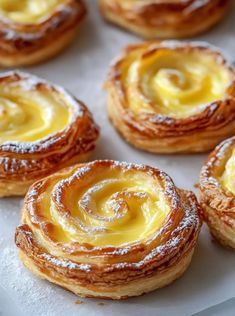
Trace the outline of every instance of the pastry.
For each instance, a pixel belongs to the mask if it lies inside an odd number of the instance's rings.
[[[0,0],[0,65],[4,67],[9,67],[35,64],[43,61],[57,54],[66,46],[70,43],[75,34],[77,27],[84,18],[86,11],[83,0]]]
[[[189,37],[204,32],[219,22],[224,16],[229,6],[230,0],[154,0],[100,0],[100,10],[105,19],[137,34],[145,38],[151,39],[156,38],[178,38]]]
[[[182,275],[190,263],[198,236],[201,224],[199,213],[200,209],[195,196],[192,192],[181,190],[176,187],[170,177],[157,169],[146,166],[104,160],[78,165],[65,169],[34,184],[27,193],[24,203],[22,217],[22,224],[16,229],[16,244],[20,250],[20,257],[26,267],[39,277],[46,279],[71,291],[80,296],[115,299],[121,299],[142,294],[167,285]]]
[[[22,195],[26,193],[30,185],[37,180],[54,172],[66,166],[79,162],[85,161],[93,150],[98,136],[98,129],[93,120],[91,115],[84,104],[73,97],[63,89],[47,82],[34,76],[19,72],[9,72],[0,74],[0,197],[15,195]]]
[[[226,140],[216,147],[216,148],[210,155],[207,161],[204,165],[201,172],[200,179],[201,200],[203,209],[204,218],[207,223],[212,234],[221,244],[235,249],[235,170],[235,137]]]
[[[139,148],[156,153],[178,153],[203,152],[211,149],[222,140],[234,134],[235,128],[235,69],[217,49],[205,43],[193,42],[189,43],[176,41],[164,41],[160,42],[146,42],[128,46],[119,58],[114,61],[110,68],[109,76],[105,86],[108,93],[108,114],[114,126],[127,141]]]

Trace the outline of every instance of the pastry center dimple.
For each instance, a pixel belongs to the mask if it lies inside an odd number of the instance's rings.
[[[163,85],[164,85],[166,89],[183,90],[187,88],[187,80],[184,74],[180,71],[176,69],[170,69],[164,68],[159,70],[154,78],[156,86]]]

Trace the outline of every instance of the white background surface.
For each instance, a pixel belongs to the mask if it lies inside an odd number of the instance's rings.
[[[45,281],[39,280],[28,272],[17,259],[17,251],[14,245],[14,231],[19,222],[22,200],[17,198],[0,200],[0,315],[25,315],[44,316],[77,315],[81,316],[118,315],[147,315],[188,316],[203,309],[235,296],[235,254],[212,242],[205,226],[200,236],[199,243],[190,268],[180,280],[165,288],[144,296],[120,302],[106,301],[104,306],[98,306],[98,301],[89,299],[82,299],[83,304],[79,305],[74,304],[77,298],[73,295]],[[105,24],[98,14],[96,1],[88,0],[90,15],[81,28],[73,44],[60,56],[42,65],[25,70],[68,88],[75,95],[86,103],[92,111],[102,131],[97,150],[91,159],[106,158],[147,164],[158,167],[171,175],[178,186],[194,190],[194,185],[198,180],[199,171],[206,155],[170,156],[163,156],[148,154],[132,148],[121,139],[108,122],[105,109],[105,93],[102,89],[102,84],[106,76],[109,62],[119,53],[122,47],[129,43],[138,42],[138,38],[119,29]],[[223,22],[210,32],[195,39],[206,40],[224,49],[229,56],[235,58],[235,1],[233,1],[233,9]]]

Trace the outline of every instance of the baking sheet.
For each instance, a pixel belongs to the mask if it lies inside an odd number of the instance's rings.
[[[17,257],[17,251],[14,245],[14,231],[19,222],[22,199],[16,198],[9,198],[0,200],[0,315],[8,316],[23,315],[45,316],[76,315],[82,316],[117,315],[147,315],[188,316],[230,299],[235,296],[235,257],[233,253],[212,242],[206,227],[203,226],[197,249],[190,267],[183,277],[168,287],[140,297],[120,302],[105,301],[103,306],[95,299],[82,299],[83,304],[76,304],[76,296],[45,281],[39,280],[26,270],[19,261]],[[120,138],[108,122],[105,109],[105,93],[102,89],[102,84],[106,76],[109,61],[127,44],[139,41],[137,37],[104,23],[98,14],[96,0],[87,0],[90,11],[89,17],[80,30],[73,44],[60,56],[40,66],[24,69],[37,75],[68,88],[71,92],[86,103],[92,111],[101,128],[101,137],[96,151],[91,159],[112,159],[147,164],[158,167],[171,175],[178,186],[196,191],[194,185],[198,180],[199,171],[206,155],[169,156],[148,154],[137,150],[131,147]],[[225,50],[228,56],[235,59],[235,1],[233,1],[233,9],[223,22],[210,32],[195,39],[197,40],[205,40]],[[213,315],[208,313],[202,315]]]

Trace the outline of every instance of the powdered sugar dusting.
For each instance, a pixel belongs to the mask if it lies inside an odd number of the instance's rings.
[[[58,137],[52,137],[57,135],[56,134],[57,133],[52,134],[48,137],[43,139],[43,141],[41,140],[33,142],[29,142],[11,141],[7,141],[0,145],[0,149],[3,151],[8,152],[15,152],[20,154],[29,153],[35,153],[39,151],[45,150],[47,149],[58,141]]]
[[[113,265],[118,269],[131,266],[138,269],[145,265],[149,261],[154,260],[157,255],[161,256],[156,260],[160,262],[166,254],[172,253],[172,255],[179,250],[179,245],[187,245],[190,235],[193,231],[198,232],[200,221],[198,215],[198,206],[192,193],[184,191],[180,192],[176,188],[170,177],[163,172],[158,171],[159,179],[163,184],[164,188],[163,193],[168,196],[168,200],[171,204],[171,212],[179,212],[179,219],[172,217],[167,218],[165,224],[150,237],[147,243],[151,243],[167,231],[171,231],[168,239],[161,242],[148,253],[144,253],[142,258],[138,258],[138,262],[131,263],[125,262],[120,262]],[[105,179],[99,182],[83,193],[83,197],[78,202],[81,210],[85,213],[97,220],[106,221],[110,221],[125,215],[129,207],[124,198],[134,198],[145,199],[149,196],[145,192],[125,191],[116,192],[112,194],[116,204],[109,205],[113,210],[114,215],[106,218],[96,213],[96,202],[93,201],[92,194],[96,193],[101,190],[105,186],[119,180],[115,179]],[[143,165],[135,165],[123,162],[107,161],[95,161],[77,170],[74,174],[67,179],[60,181],[55,187],[53,191],[53,200],[56,204],[55,209],[59,206],[59,212],[57,217],[61,217],[62,211],[66,215],[66,205],[64,205],[63,192],[73,181],[80,180],[85,177],[90,170],[93,177],[93,167],[96,166],[103,168],[121,167],[127,170],[132,170],[133,166],[139,170],[143,170],[148,171],[148,167]],[[110,252],[110,246],[88,248],[90,253],[102,248],[106,255],[109,253],[116,256],[126,256],[131,250],[134,243],[129,243],[126,247],[114,248]],[[42,256],[55,265],[72,269],[76,268],[77,264],[69,262],[43,254]],[[79,218],[73,218],[75,224],[79,225],[81,229],[88,233],[93,233],[101,230],[103,226],[101,224],[98,231],[96,227],[87,226],[81,222]],[[118,203],[122,204],[115,208]],[[122,214],[118,214],[121,209]],[[67,220],[65,216],[62,220]],[[87,269],[86,265],[83,269]]]
[[[90,272],[91,270],[91,266],[87,264],[79,264],[74,262],[68,261],[70,260],[65,260],[53,257],[50,255],[45,253],[41,255],[39,255],[43,258],[57,266],[62,268],[73,269],[78,269],[85,272]]]
[[[19,310],[19,315],[26,315],[49,316],[54,315],[55,307],[58,313],[62,315],[65,310],[72,310],[73,306],[74,296],[63,290],[45,281],[43,281],[36,277],[25,269],[25,268],[18,258],[17,249],[14,247],[7,247],[1,250],[0,263],[0,277],[2,286],[8,289],[8,294],[15,299],[14,300]],[[75,309],[74,314],[75,316]]]
[[[144,259],[144,260],[139,263],[137,263],[137,266],[141,266],[146,263],[145,262],[150,260],[154,258],[156,255],[161,254],[163,257],[168,250],[168,249],[173,248],[177,248],[181,241],[181,238],[178,236],[171,238],[165,245],[161,245],[152,250]]]
[[[68,187],[72,182],[85,176],[91,169],[89,165],[87,166],[86,166],[79,168],[78,169],[73,175],[66,179],[60,181],[56,184],[52,193],[53,198],[55,199],[59,206],[63,207],[63,206],[61,199],[63,190],[64,192],[65,187]]]
[[[211,0],[199,0],[195,1],[191,1],[193,2],[184,10],[184,14],[189,14],[194,11],[199,9],[207,5]]]
[[[3,165],[4,171],[9,174],[13,174],[17,171],[21,170],[25,170],[29,168],[29,166],[34,167],[32,166],[37,166],[37,161],[35,160],[28,160],[22,159],[22,160],[6,157],[0,157],[0,165]]]
[[[8,87],[12,86],[13,87],[19,86],[19,87],[25,91],[29,91],[33,90],[37,88],[37,86],[41,84],[47,87],[53,91],[57,91],[64,98],[66,103],[73,107],[73,109],[75,112],[76,116],[82,116],[84,112],[80,104],[73,96],[62,87],[61,87],[46,80],[38,77],[32,74],[30,74],[20,71],[10,71],[0,74],[0,78],[3,79],[8,77],[12,78],[16,77],[18,79],[8,82]]]

